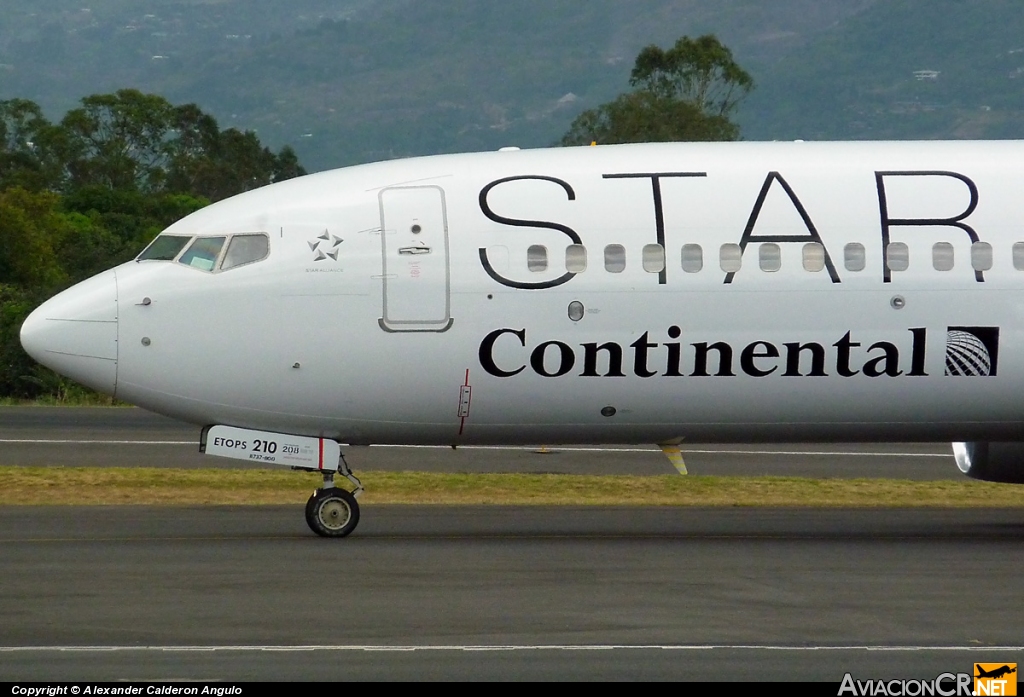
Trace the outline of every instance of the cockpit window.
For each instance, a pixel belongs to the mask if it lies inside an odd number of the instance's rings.
[[[266,234],[245,234],[232,236],[224,258],[221,264],[221,270],[225,270],[264,259],[269,255],[269,240]]]
[[[179,259],[179,263],[206,271],[213,271],[226,238],[221,236],[219,237],[198,237]]]
[[[181,264],[200,270],[210,272],[222,271],[257,262],[268,257],[270,249],[269,236],[265,233],[242,233],[233,235],[206,236],[160,235],[136,258],[137,261],[150,260],[176,261]]]
[[[154,239],[150,245],[138,256],[137,261],[148,260],[173,260],[180,252],[190,240],[192,236],[160,235]]]

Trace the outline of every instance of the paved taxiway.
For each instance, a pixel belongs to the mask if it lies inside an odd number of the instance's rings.
[[[847,670],[856,677],[929,678],[946,671],[968,671],[974,661],[1018,661],[1023,617],[1017,556],[1024,533],[1024,513],[1012,510],[835,510],[367,506],[356,534],[343,541],[317,539],[306,529],[299,507],[68,507],[0,507],[0,680],[309,679],[762,679],[839,681]],[[245,466],[196,453],[197,429],[135,409],[0,408],[0,465]],[[959,478],[945,444],[876,445],[687,447],[687,463],[693,473]],[[660,452],[640,447],[599,450],[467,449],[352,448],[349,461],[358,469],[662,474],[672,471]]]
[[[198,453],[198,428],[135,408],[0,407],[0,465],[223,467],[249,468],[249,463],[205,456]],[[875,444],[682,446],[690,473],[722,475],[762,475],[827,477],[893,477],[909,479],[954,479],[962,477],[953,461],[949,444]],[[465,448],[360,447],[346,449],[346,455],[353,469],[393,471],[532,472],[656,475],[674,472],[667,460],[652,444],[633,447],[585,448],[552,446],[542,454],[535,448]]]
[[[974,661],[1021,661],[1023,611],[1018,551],[1024,538],[1024,516],[1016,510],[839,510],[371,506],[355,535],[342,541],[314,538],[295,507],[0,507],[0,680],[310,679],[525,678],[824,680],[838,683],[846,670],[861,678],[931,678],[944,671],[969,671]]]

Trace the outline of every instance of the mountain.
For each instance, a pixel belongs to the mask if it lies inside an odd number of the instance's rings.
[[[758,90],[743,107],[742,121],[746,138],[757,139],[845,139],[1024,138],[1024,7],[1016,0],[892,0],[878,3],[815,36],[808,44],[767,67]]]
[[[130,87],[161,94],[176,103],[195,102],[225,125],[255,130],[271,148],[291,143],[309,170],[408,155],[498,148],[505,145],[536,147],[555,143],[578,113],[628,89],[628,74],[637,51],[651,42],[667,46],[680,36],[716,33],[757,81],[757,88],[736,114],[746,139],[1020,137],[1024,64],[1024,14],[1017,0],[662,0],[504,0],[147,0],[8,0],[0,30],[0,98],[23,97],[37,101],[56,119],[84,95]]]

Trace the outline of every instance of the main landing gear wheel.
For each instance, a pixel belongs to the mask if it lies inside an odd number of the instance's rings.
[[[322,537],[343,537],[349,535],[357,526],[359,519],[359,507],[354,496],[347,491],[336,487],[317,489],[308,500],[305,511],[307,523],[313,532]]]

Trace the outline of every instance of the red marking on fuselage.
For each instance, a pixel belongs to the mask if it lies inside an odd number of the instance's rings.
[[[466,419],[468,415],[471,398],[471,391],[470,391],[466,406],[466,416],[461,417],[460,426],[458,433],[460,437],[463,433]],[[467,368],[465,374],[465,378],[463,387],[469,387],[469,377],[470,369]],[[461,393],[460,395],[460,403],[461,401]]]

